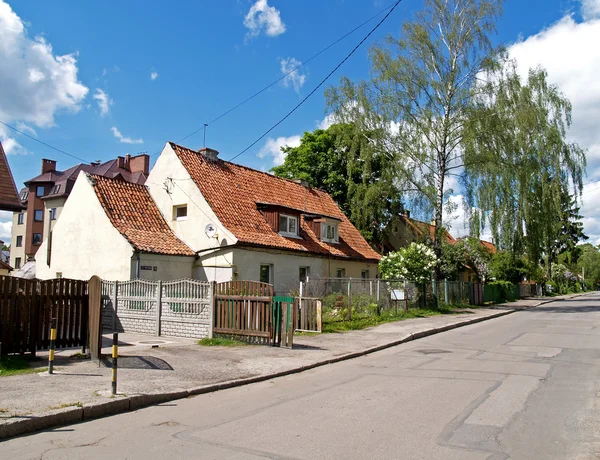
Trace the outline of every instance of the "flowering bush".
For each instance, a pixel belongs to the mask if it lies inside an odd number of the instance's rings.
[[[390,254],[382,258],[379,266],[382,279],[402,279],[419,283],[425,283],[431,279],[431,272],[438,262],[433,250],[425,245],[417,243],[411,243],[411,245]]]

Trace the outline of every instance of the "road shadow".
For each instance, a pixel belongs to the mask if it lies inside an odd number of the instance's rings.
[[[323,348],[321,347],[303,344],[295,343],[293,345],[293,349],[296,350],[323,350]]]
[[[120,356],[118,359],[118,368],[148,370],[162,370],[171,371],[174,369],[167,362],[159,358],[151,356]],[[101,363],[106,367],[112,367],[112,359],[108,356],[102,356]]]

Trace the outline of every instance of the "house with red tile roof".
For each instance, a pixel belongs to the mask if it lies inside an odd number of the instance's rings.
[[[160,211],[176,235],[199,256],[195,264],[194,278],[202,280],[228,281],[233,279],[262,281],[274,284],[277,293],[287,293],[298,289],[300,280],[307,277],[336,277],[375,278],[380,255],[374,251],[326,192],[303,183],[276,177],[270,174],[220,159],[217,151],[209,148],[194,150],[172,143],[167,143],[151,171],[146,184]]]
[[[196,253],[174,233],[154,202],[148,190],[144,185],[125,181],[122,177],[110,178],[81,171],[64,206],[60,217],[56,222],[50,237],[42,243],[36,255],[36,276],[41,279],[64,277],[75,279],[89,279],[93,274],[108,280],[126,280],[136,278],[155,280],[163,279],[168,280],[192,277]]]
[[[435,232],[435,225],[411,218],[409,210],[405,214],[397,215],[392,221],[388,228],[387,237],[387,241],[385,245],[388,251],[396,251],[400,248],[408,246],[413,242],[422,242],[428,240],[433,240]],[[446,243],[451,244],[456,244],[456,239],[445,229],[443,229],[443,236]]]
[[[143,184],[147,177],[149,170],[149,155],[145,154],[134,156],[121,156],[103,163],[99,161],[88,164],[78,164],[65,170],[57,170],[57,161],[48,159],[42,159],[40,174],[26,181],[19,194],[21,207],[14,211],[11,240],[11,265],[18,269],[26,262],[35,256],[41,244],[52,230],[81,171],[110,178],[120,178],[128,182]]]

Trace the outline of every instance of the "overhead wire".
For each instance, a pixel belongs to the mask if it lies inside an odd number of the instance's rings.
[[[402,1],[403,0],[397,0],[387,13],[369,32],[351,51],[340,63],[336,65],[332,71],[306,96],[293,108],[283,117],[278,122],[273,125],[259,137],[247,147],[230,159],[229,161],[232,161],[239,157],[255,145],[290,116],[301,106],[326,82],[361,46],[385,21]]]

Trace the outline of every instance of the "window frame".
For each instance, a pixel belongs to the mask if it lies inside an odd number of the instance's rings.
[[[50,193],[51,194],[57,194],[59,193],[61,188],[61,184],[55,184]]]
[[[328,220],[321,224],[321,241],[329,243],[339,243],[339,223]],[[333,237],[329,237],[328,229],[332,229],[333,233]]]
[[[299,281],[302,282],[306,282],[306,281],[310,276],[310,266],[300,266],[299,269]],[[302,275],[302,270],[305,270],[305,273],[304,278]]]
[[[19,269],[21,268],[21,264],[22,260],[21,257],[16,257],[15,260],[15,269]]]
[[[57,212],[57,208],[55,206],[54,208],[50,208],[50,219],[51,221],[55,221],[57,217],[56,216]]]
[[[43,234],[41,233],[33,233],[32,236],[32,245],[37,246],[41,245],[43,241]],[[36,235],[39,235],[39,241],[37,244],[36,241]]]
[[[363,280],[367,280],[370,279],[370,270],[368,269],[364,269],[366,270],[361,270],[361,277]]]
[[[346,278],[346,272],[345,268],[337,268],[336,271],[336,278]]]
[[[35,190],[36,196],[37,197],[41,197],[45,196],[45,188],[43,185],[40,185],[36,186],[36,192]],[[39,192],[41,188],[42,192],[41,195]]]
[[[34,221],[37,222],[43,222],[44,218],[43,220],[44,211],[39,209],[35,209],[34,212]],[[38,216],[38,212],[41,217],[41,218],[38,219],[37,216]]]
[[[299,220],[298,216],[288,215],[290,214],[279,213],[278,219],[279,229],[279,234],[285,236],[294,237],[298,237],[299,225]],[[290,232],[289,229],[290,227],[289,222],[294,220],[295,232]],[[282,219],[286,219],[286,230],[281,230],[281,223]]]
[[[173,206],[173,220],[176,221],[183,221],[187,220],[188,216],[188,208],[187,204],[181,204],[183,205],[179,205]],[[183,216],[178,216],[178,214],[180,210],[185,210],[185,215]]]
[[[269,284],[273,284],[273,264],[265,263],[261,263],[259,269],[259,278],[260,282]],[[268,269],[268,276],[269,280],[264,282],[263,277],[263,267],[269,268]]]
[[[17,220],[17,225],[23,225],[24,223],[24,219],[25,213],[18,213]]]
[[[22,247],[23,245],[23,236],[21,235],[17,235],[16,238],[15,243],[15,247]]]

